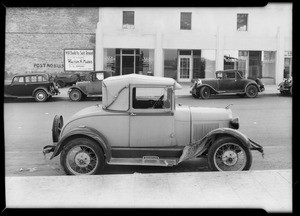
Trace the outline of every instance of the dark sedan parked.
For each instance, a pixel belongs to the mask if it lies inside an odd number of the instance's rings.
[[[50,74],[42,73],[32,73],[30,74],[26,74],[18,75],[14,76],[11,82],[10,83],[6,83],[4,89],[4,97],[7,98],[21,98],[32,97],[38,102],[43,102],[54,95],[59,94],[59,91],[53,80],[53,79]]]
[[[209,98],[211,94],[235,93],[241,96],[246,96],[250,98],[255,98],[258,94],[258,92],[264,91],[264,86],[260,79],[257,78],[256,80],[243,78],[241,71],[235,70],[226,70],[222,71],[216,71],[216,78],[199,79],[195,80],[190,92],[194,98],[198,98],[207,99]]]

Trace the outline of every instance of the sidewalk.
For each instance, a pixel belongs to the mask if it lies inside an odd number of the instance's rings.
[[[6,193],[6,202],[7,208],[85,208],[258,208],[266,210],[268,212],[292,212],[292,170],[262,170],[258,171],[220,172],[197,172],[146,174],[136,173],[132,174],[84,176],[50,176],[28,177],[5,177]]]

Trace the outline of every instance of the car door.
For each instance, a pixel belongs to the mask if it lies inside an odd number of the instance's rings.
[[[158,88],[131,87],[132,92],[131,96],[132,100],[130,111],[129,113],[130,117],[130,147],[170,147],[176,145],[175,139],[174,128],[174,116],[172,112],[172,101],[171,96],[168,92],[164,87]],[[164,94],[162,101],[161,107],[156,106],[155,103],[158,104],[159,98]]]
[[[219,90],[225,92],[232,92],[236,91],[236,73],[233,71],[229,72],[223,72],[223,78],[219,80]]]
[[[90,82],[87,86],[87,90],[89,94],[94,95],[96,95],[101,94],[102,88],[103,73],[93,73],[91,77],[91,81]]]
[[[24,76],[17,76],[19,77],[14,77],[13,81],[12,81],[10,90],[11,94],[11,95],[16,96],[26,96],[25,85],[25,81]]]

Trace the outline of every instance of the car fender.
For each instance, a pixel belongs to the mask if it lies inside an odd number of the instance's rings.
[[[43,87],[37,87],[33,92],[32,97],[34,97],[34,96],[36,92],[36,91],[40,90],[44,90],[47,94],[48,96],[52,95],[48,90],[47,88]]]
[[[230,136],[235,138],[240,141],[242,145],[243,145],[247,148],[251,148],[250,140],[242,133],[239,131],[234,129],[228,128],[218,128],[211,131],[205,136],[200,140],[198,140],[184,147],[183,152],[180,158],[178,163],[179,163],[186,160],[194,158],[201,155],[208,150],[214,141],[219,138],[223,136]]]
[[[70,139],[78,137],[87,137],[92,139],[97,142],[102,149],[104,154],[107,161],[110,161],[111,157],[111,149],[106,138],[99,132],[93,128],[84,126],[80,127],[77,127],[73,129],[66,134],[61,138],[57,144],[51,157],[50,160],[56,156],[60,154],[66,144]]]
[[[79,87],[77,86],[73,86],[71,87],[70,87],[67,94],[69,95],[70,92],[74,89],[76,89],[80,91],[83,95],[87,95],[88,94]]]
[[[216,93],[218,92],[216,89],[211,86],[207,84],[199,84],[201,85],[197,85],[197,89],[199,89],[203,87],[208,87],[209,88]]]

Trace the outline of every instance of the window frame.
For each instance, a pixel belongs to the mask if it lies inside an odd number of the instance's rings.
[[[135,27],[135,11],[122,11],[122,28],[125,29],[134,29]],[[126,15],[125,17],[126,13],[130,15],[130,13],[132,13],[132,17],[127,15],[127,18]],[[132,23],[130,22],[131,20],[132,22]],[[125,22],[126,20],[126,24]]]
[[[237,24],[236,30],[239,32],[248,32],[249,28],[249,14],[247,13],[237,13],[236,26]],[[246,28],[245,30],[239,29],[239,25],[238,27],[239,23],[239,15],[246,15]]]
[[[180,12],[180,30],[192,30],[192,12]],[[189,18],[189,25],[184,22],[183,17],[183,15],[190,15]]]
[[[168,114],[166,115],[172,114],[173,116],[174,106],[174,100],[173,95],[175,94],[171,93],[170,95],[169,91],[171,91],[173,92],[173,86],[171,85],[157,85],[139,84],[134,84],[136,85],[131,85],[130,90],[130,105],[129,111],[130,113],[139,114]],[[151,108],[134,108],[133,106],[133,102],[134,98],[133,91],[134,88],[153,88],[158,88],[165,89],[167,94],[167,96],[170,101],[170,107],[168,108],[156,108],[149,109]]]

